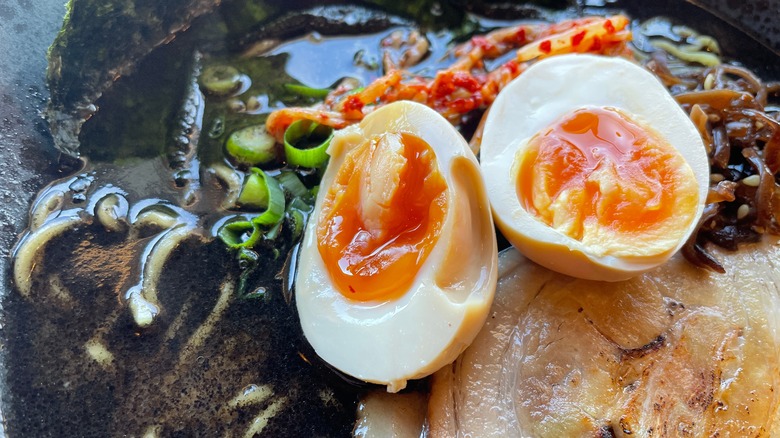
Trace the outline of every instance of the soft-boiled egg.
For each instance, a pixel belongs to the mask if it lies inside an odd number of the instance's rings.
[[[537,263],[565,274],[587,279],[614,281],[624,280],[657,266],[669,259],[685,242],[694,230],[702,213],[708,189],[709,167],[705,147],[694,125],[656,77],[641,67],[625,59],[583,55],[564,55],[539,61],[503,89],[492,106],[485,123],[481,147],[481,163],[497,226],[512,244]]]
[[[456,358],[471,342],[485,320],[493,298],[497,276],[497,246],[488,199],[478,163],[461,135],[436,111],[415,102],[395,102],[373,112],[360,123],[335,133],[328,150],[331,159],[323,176],[315,208],[309,220],[302,244],[295,286],[295,298],[304,335],[319,356],[335,368],[364,381],[386,385],[392,393],[405,387],[407,380],[427,376]]]

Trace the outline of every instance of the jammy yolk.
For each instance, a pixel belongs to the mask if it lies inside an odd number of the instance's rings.
[[[674,242],[674,235],[683,235],[695,217],[698,199],[697,183],[693,171],[678,151],[652,130],[641,125],[616,109],[595,107],[576,110],[566,115],[530,139],[527,147],[519,153],[515,163],[518,198],[525,209],[544,223],[575,239],[594,244],[604,256],[618,251],[631,256],[633,244],[645,238]],[[619,250],[610,249],[611,240],[618,241]],[[655,249],[660,252],[670,249],[662,246]]]
[[[343,295],[354,300],[384,300],[396,298],[406,292],[437,241],[447,209],[447,183],[439,172],[435,155],[431,147],[423,140],[411,134],[399,133],[385,133],[368,139],[348,153],[325,197],[317,227],[318,249],[333,282]]]

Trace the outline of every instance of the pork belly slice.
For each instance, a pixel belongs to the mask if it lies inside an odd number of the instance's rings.
[[[492,312],[473,344],[451,365],[434,374],[428,410],[429,435],[433,437],[586,436],[735,436],[746,437],[773,436],[780,433],[780,339],[780,248],[776,239],[766,241],[733,253],[717,252],[728,273],[718,274],[695,268],[679,257],[651,272],[626,282],[608,283],[579,280],[557,274],[532,263],[511,248],[499,256],[499,282]]]

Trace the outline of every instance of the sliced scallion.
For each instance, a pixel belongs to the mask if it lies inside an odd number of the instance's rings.
[[[283,171],[276,177],[283,189],[294,198],[308,198],[310,194],[309,191],[294,171]]]
[[[234,249],[247,248],[252,248],[257,242],[262,234],[256,225],[249,221],[234,221],[226,224],[221,227],[218,232],[219,238],[229,247]]]
[[[293,241],[297,241],[303,232],[309,215],[313,209],[312,205],[304,201],[302,197],[295,197],[288,205],[286,211],[286,219]]]
[[[263,237],[267,240],[275,240],[279,235],[281,231],[282,227],[282,222],[280,221],[274,225],[266,232],[264,233]]]
[[[331,89],[326,89],[314,88],[303,85],[297,84],[291,84],[289,83],[284,85],[285,89],[288,91],[303,97],[319,99],[324,99],[330,93]]]
[[[269,163],[277,159],[278,154],[274,137],[267,132],[264,125],[253,125],[233,132],[229,137],[226,143],[226,150],[229,156],[236,162],[250,166],[255,166]]]
[[[290,228],[293,240],[295,241],[302,235],[305,224],[306,218],[303,212],[294,208],[292,208],[287,211],[288,221],[290,224]]]
[[[200,84],[205,93],[221,96],[226,96],[238,90],[241,85],[241,74],[237,69],[231,66],[223,65],[214,65],[205,68],[200,78]]]
[[[284,144],[287,161],[290,165],[312,168],[316,168],[322,166],[327,161],[328,157],[326,151],[333,134],[333,128],[308,120],[300,120],[291,124],[284,133]]]
[[[288,209],[296,209],[305,212],[310,212],[313,208],[313,206],[305,201],[301,198],[295,198],[288,204]]]
[[[267,183],[264,176],[251,172],[246,177],[244,183],[237,201],[238,205],[244,208],[256,210],[263,210],[267,208],[269,195],[268,190]]]
[[[265,187],[266,199],[266,204],[265,211],[258,216],[252,219],[252,223],[262,226],[274,225],[281,221],[285,210],[285,200],[284,193],[278,181],[261,170],[257,168],[250,168],[251,174],[256,176],[262,182]]]

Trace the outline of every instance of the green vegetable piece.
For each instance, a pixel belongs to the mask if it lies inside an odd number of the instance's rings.
[[[241,248],[238,253],[239,266],[243,269],[249,269],[255,267],[258,262],[260,258],[259,254],[255,251],[247,248]]]
[[[309,87],[304,85],[294,84],[285,84],[284,86],[286,90],[303,97],[318,99],[323,99],[327,97],[331,90],[329,89],[321,89]]]
[[[249,173],[246,177],[240,194],[237,201],[240,207],[251,209],[258,211],[267,209],[269,205],[269,201],[271,194],[278,187],[280,191],[281,188],[276,180],[261,170],[256,168],[251,168]]]
[[[251,173],[245,177],[244,183],[236,203],[241,207],[258,211],[266,209],[268,205],[268,197],[269,199],[268,189],[264,174]]]
[[[265,203],[265,211],[252,219],[252,223],[261,226],[272,226],[280,222],[283,216],[285,209],[285,200],[284,193],[278,181],[261,170],[257,168],[250,168],[251,173],[250,178],[255,177],[259,179],[260,190],[264,185]],[[239,201],[241,200],[241,196],[239,196]]]
[[[291,226],[291,230],[292,238],[295,242],[302,234],[305,226],[306,220],[304,213],[297,209],[289,209],[287,214],[288,216],[288,221]]]
[[[238,90],[241,86],[242,75],[237,69],[231,66],[221,65],[213,65],[205,68],[200,78],[200,83],[201,87],[205,93],[218,96],[226,96],[231,94]]]
[[[251,166],[255,166],[269,163],[276,160],[278,156],[275,139],[268,133],[263,125],[254,125],[234,132],[230,135],[226,143],[226,150],[231,159],[240,164]]]
[[[221,227],[218,232],[218,236],[228,247],[233,249],[252,248],[258,241],[262,233],[257,225],[250,221],[234,221],[226,224]]]
[[[275,240],[280,235],[282,227],[282,221],[279,221],[268,230],[263,236],[265,240]]]
[[[310,192],[300,179],[295,172],[289,171],[282,171],[277,177],[278,180],[283,189],[294,198],[301,198],[307,201],[310,197]]]
[[[291,124],[285,132],[284,137],[284,144],[287,161],[289,165],[311,168],[317,168],[322,166],[326,163],[328,156],[326,152],[333,134],[333,128],[307,120],[300,120]]]
[[[313,210],[313,202],[308,202],[300,198],[294,198],[289,204],[288,209],[296,209],[307,213]]]

